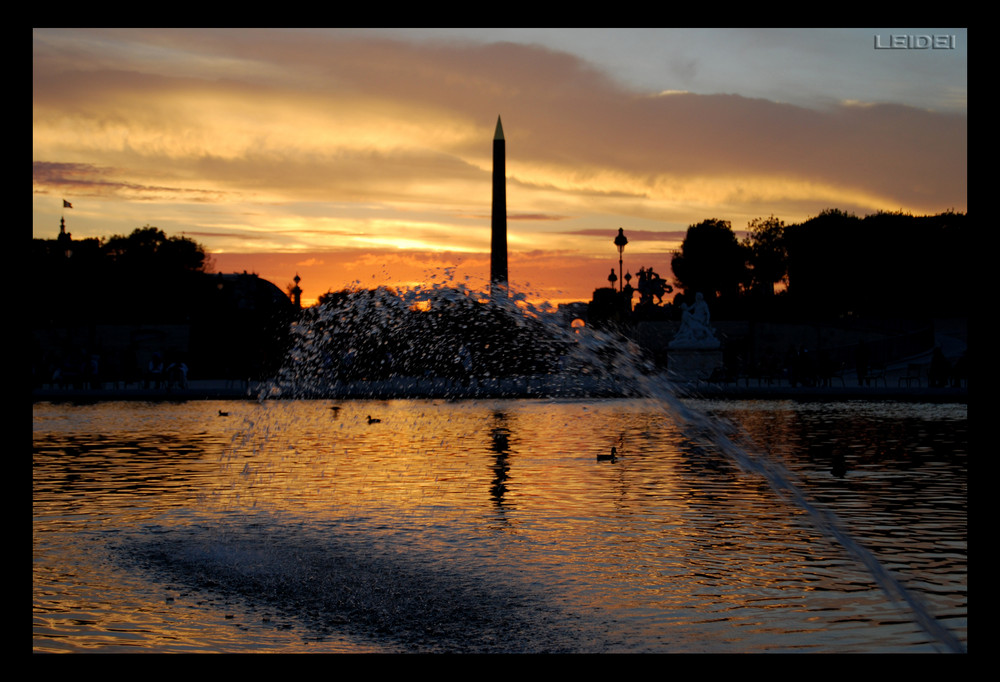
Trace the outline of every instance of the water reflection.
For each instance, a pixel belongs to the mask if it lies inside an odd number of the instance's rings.
[[[503,498],[506,491],[505,481],[507,480],[510,467],[508,460],[510,449],[510,431],[507,425],[508,419],[506,414],[501,411],[493,412],[494,425],[490,432],[491,439],[490,448],[497,454],[493,467],[494,476],[490,492],[499,510],[503,508]]]
[[[34,407],[33,525],[36,650],[136,647],[148,650],[192,650],[433,651],[927,651],[937,648],[898,605],[890,602],[863,568],[814,527],[804,511],[779,499],[761,478],[745,474],[714,446],[683,434],[658,405],[635,401],[577,402],[289,402]],[[964,641],[966,614],[966,424],[965,412],[934,407],[708,403],[700,406],[739,423],[765,451],[797,474],[810,496],[837,512],[851,533],[903,578]],[[613,447],[619,452],[614,462],[596,460]]]

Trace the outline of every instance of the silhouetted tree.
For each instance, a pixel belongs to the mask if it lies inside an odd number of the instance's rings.
[[[133,270],[152,269],[160,272],[167,271],[205,272],[208,261],[204,250],[198,243],[185,237],[169,237],[159,228],[148,226],[136,229],[128,236],[114,235],[105,242],[103,248],[105,254],[114,262]]]
[[[748,251],[748,261],[750,268],[751,286],[754,291],[770,296],[774,295],[776,283],[784,281],[787,273],[787,252],[784,240],[784,222],[773,216],[766,218],[755,218],[748,223],[748,234],[741,244]]]
[[[812,316],[834,314],[847,310],[845,303],[858,298],[858,290],[866,286],[864,276],[867,266],[866,240],[861,229],[861,221],[857,216],[835,209],[828,209],[802,223],[788,226],[784,230],[788,261],[788,294],[794,304],[798,315]]]
[[[969,236],[966,215],[949,212],[934,216],[915,217],[901,212],[880,212],[861,218],[832,208],[800,224],[785,227],[785,242],[788,254],[788,294],[798,316],[933,317],[959,317],[968,315],[972,270],[968,265],[968,258],[974,247]]]
[[[675,278],[688,295],[700,292],[708,299],[716,298],[733,301],[739,296],[740,288],[747,280],[747,270],[748,250],[738,242],[729,221],[710,219],[689,227],[679,253],[674,254],[671,265]]]
[[[147,225],[137,229],[127,236],[113,235],[103,245],[104,262],[99,278],[103,294],[100,298],[107,312],[122,320],[138,321],[155,319],[161,322],[183,322],[188,320],[191,301],[196,295],[200,279],[207,269],[208,260],[202,246],[187,237],[168,237],[161,229]]]

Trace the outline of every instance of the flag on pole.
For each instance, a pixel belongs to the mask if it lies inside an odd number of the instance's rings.
[[[72,204],[64,199],[63,202],[63,207],[66,208],[73,208]]]

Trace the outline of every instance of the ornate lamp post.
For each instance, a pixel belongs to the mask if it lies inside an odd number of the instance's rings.
[[[301,309],[301,299],[302,289],[298,286],[301,279],[297,273],[293,279],[295,285],[291,290],[292,299],[293,303],[297,308]]]
[[[627,245],[628,241],[623,232],[623,228],[619,228],[618,233],[614,240],[614,243],[618,249],[619,257],[619,287],[621,293],[622,281],[621,275],[622,271],[622,259],[624,247]]]

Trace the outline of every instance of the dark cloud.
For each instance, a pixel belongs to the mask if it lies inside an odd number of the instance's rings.
[[[560,221],[570,219],[571,216],[539,213],[515,213],[507,212],[507,221]]]
[[[183,236],[194,238],[208,238],[228,240],[230,239],[242,241],[245,240],[258,240],[266,238],[266,235],[260,235],[245,231],[235,232],[237,231],[182,231]]]
[[[117,195],[127,195],[134,200],[150,200],[183,195],[187,201],[200,201],[217,200],[223,193],[214,191],[165,186],[146,185],[106,178],[122,172],[90,164],[35,161],[33,165],[33,188],[36,193],[49,193],[60,190],[71,192],[77,196],[88,196],[105,197]]]
[[[682,241],[686,235],[686,230],[672,231],[663,231],[643,230],[628,228],[625,233],[629,241]],[[609,235],[614,235],[614,230],[600,229],[582,229],[584,230],[564,231],[559,234],[571,234],[583,236],[590,236],[610,239]]]
[[[649,200],[678,202],[709,213],[781,214],[785,209],[813,213],[832,206],[868,213],[881,208],[930,212],[967,205],[967,116],[891,104],[864,106],[837,104],[815,109],[737,95],[670,94],[656,97],[629,89],[577,57],[538,46],[508,43],[410,42],[314,31],[215,30],[93,31],[86,36],[116,41],[102,54],[71,41],[57,49],[36,33],[33,76],[35,120],[87,120],[99,130],[162,130],[165,138],[187,140],[200,131],[209,145],[235,122],[216,123],[197,103],[204,98],[247,127],[247,148],[226,155],[196,146],[185,154],[152,145],[109,150],[117,170],[82,164],[55,164],[35,171],[36,192],[71,186],[82,191],[150,196],[173,193],[190,198],[219,196],[197,186],[199,176],[235,194],[283,192],[298,200],[430,202],[448,208],[488,200],[487,163],[495,117],[502,114],[507,143],[509,188],[559,193],[568,202],[587,202],[588,209],[611,199],[615,210],[648,217]],[[375,128],[401,122],[413,128],[407,143],[384,148],[342,147],[322,139],[348,116],[370,117]],[[318,122],[313,147],[287,141],[289,122],[270,120],[275,102]],[[482,196],[448,190],[427,193],[427,185],[448,185],[483,186]],[[557,215],[527,207],[509,219],[550,220]],[[698,63],[682,60],[669,65],[690,79],[698,75]],[[136,177],[140,162],[153,177]],[[191,184],[174,183],[175,178],[194,178]],[[481,127],[483,136],[466,134]]]

